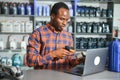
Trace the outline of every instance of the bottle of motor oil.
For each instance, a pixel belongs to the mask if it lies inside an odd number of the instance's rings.
[[[113,10],[109,9],[107,11],[107,17],[108,17],[112,18],[113,16]]]
[[[105,47],[105,38],[98,38],[97,41],[97,46],[98,48],[102,48]]]
[[[100,7],[96,7],[95,15],[96,17],[100,17],[101,15],[101,11]]]
[[[91,17],[95,17],[94,8],[95,7],[90,6],[89,9],[89,16]]]
[[[0,50],[3,50],[4,48],[4,42],[2,38],[0,40]]]
[[[97,33],[98,31],[98,27],[96,22],[93,22],[93,33]]]
[[[20,3],[17,3],[17,14],[20,14]]]
[[[93,40],[92,44],[92,48],[97,48],[97,38],[93,38],[92,42]]]
[[[86,32],[87,27],[86,22],[83,22],[81,26],[81,30],[83,33],[87,33]]]
[[[71,33],[73,32],[73,29],[72,24],[69,23],[69,26],[67,27],[67,31]]]
[[[89,7],[85,7],[85,17],[89,17]]]
[[[90,23],[87,23],[87,33],[92,33],[92,22],[88,22]]]
[[[101,17],[107,17],[107,9],[102,9]]]
[[[80,49],[80,38],[76,38],[76,49]]]
[[[102,33],[103,28],[102,27],[101,23],[99,21],[97,24],[98,29],[97,27],[98,31],[97,29],[98,33]]]
[[[0,15],[2,13],[1,10],[2,6],[2,2],[0,2]]]
[[[12,14],[13,13],[12,6],[13,8],[13,3],[11,1],[9,4],[9,14]]]
[[[8,14],[9,12],[8,3],[7,2],[3,2],[2,7],[2,14]]]
[[[88,39],[88,49],[92,49],[92,42],[93,44],[92,39],[90,36]]]
[[[76,25],[76,32],[79,33],[81,32],[81,26],[79,22],[77,22]]]
[[[80,39],[80,49],[86,49],[87,45],[86,44],[86,38],[82,37]]]
[[[25,14],[25,10],[24,3],[18,3],[18,14],[20,15],[24,15]]]
[[[103,33],[110,33],[110,31],[108,23],[104,22],[102,24],[103,29]]]
[[[16,15],[17,13],[17,4],[15,3],[11,3],[10,6],[10,14]]]
[[[31,15],[34,15],[34,3],[29,3],[31,7]]]
[[[31,5],[28,3],[26,3],[25,8],[25,14],[27,15],[31,15]]]
[[[80,10],[81,8],[80,15],[80,16],[84,17],[85,15],[85,6],[81,6]]]
[[[25,13],[25,6],[23,2],[21,5],[21,15],[24,15]]]
[[[42,16],[42,5],[37,5],[37,14],[38,16]]]

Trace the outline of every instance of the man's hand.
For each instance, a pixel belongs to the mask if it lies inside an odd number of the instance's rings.
[[[67,56],[73,54],[72,52],[67,50],[63,48],[61,48],[56,50],[55,50],[50,53],[53,58],[64,58],[62,57]]]
[[[74,48],[69,46],[65,46],[65,49],[73,53],[75,52]]]
[[[82,52],[76,53],[76,59],[77,59],[79,63],[81,63],[85,62],[86,52],[84,51],[80,51]]]

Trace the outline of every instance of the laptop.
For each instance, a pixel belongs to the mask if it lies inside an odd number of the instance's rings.
[[[76,75],[82,76],[91,74],[103,71],[105,70],[106,63],[108,54],[108,48],[98,48],[96,49],[88,49],[86,52],[85,62],[77,65],[69,70],[65,70],[64,72],[65,72]]]

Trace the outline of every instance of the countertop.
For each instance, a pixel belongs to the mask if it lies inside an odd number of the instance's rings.
[[[106,70],[98,73],[92,74],[85,76],[79,76],[75,75],[62,72],[53,70],[28,70],[24,71],[24,76],[23,80],[120,80],[120,73],[116,72],[113,72]]]

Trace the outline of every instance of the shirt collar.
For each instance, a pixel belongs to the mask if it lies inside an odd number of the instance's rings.
[[[47,25],[50,30],[55,33],[62,33],[63,31],[60,32],[55,30],[55,29],[52,25],[51,26],[49,22]]]

